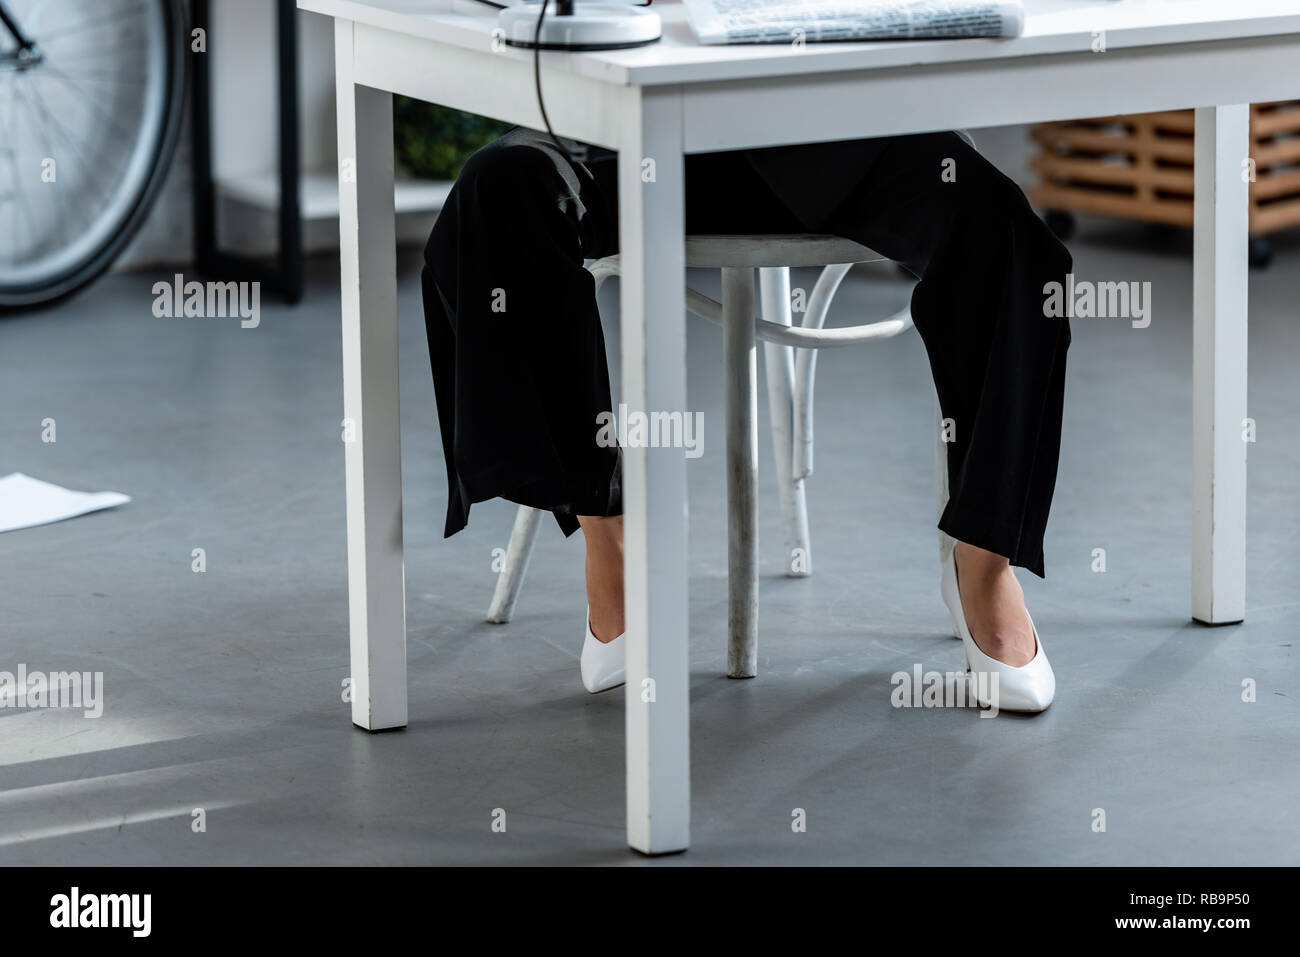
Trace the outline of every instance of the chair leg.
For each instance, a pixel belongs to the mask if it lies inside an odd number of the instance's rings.
[[[757,448],[756,345],[754,323],[754,270],[750,268],[723,268],[722,273],[722,295],[724,330],[725,422],[728,525],[728,676],[736,679],[756,676],[758,601]]]
[[[795,366],[793,397],[793,474],[798,481],[810,477],[813,470],[813,393],[818,349],[801,349],[798,353]],[[824,267],[807,301],[807,309],[801,324],[804,329],[821,329],[826,319],[830,305],[842,281],[852,268],[852,264],[832,264]]]
[[[486,620],[491,623],[506,623],[510,621],[525,576],[541,515],[540,510],[520,505],[517,511],[511,535],[504,559],[504,565],[500,571]]]
[[[784,536],[786,574],[791,577],[803,577],[811,574],[812,564],[804,481],[793,476],[793,416],[794,348],[766,341],[764,347],[766,378],[775,466]],[[772,322],[791,325],[789,268],[760,268],[759,272],[762,318]]]

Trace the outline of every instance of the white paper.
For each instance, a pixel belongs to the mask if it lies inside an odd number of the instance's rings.
[[[78,492],[35,479],[22,473],[13,473],[0,478],[0,532],[13,530],[55,522],[130,502],[130,496],[116,492]]]
[[[1024,15],[1021,0],[684,0],[688,18],[701,44],[822,42],[848,40],[941,38],[980,36],[1016,36],[1022,32]]]

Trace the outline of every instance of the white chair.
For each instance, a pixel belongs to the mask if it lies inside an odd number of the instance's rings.
[[[685,246],[687,268],[719,268],[722,273],[722,303],[687,289],[687,310],[724,327],[725,420],[729,548],[728,677],[756,677],[758,592],[757,517],[756,339],[764,340],[770,418],[787,559],[786,574],[792,578],[810,575],[812,567],[804,482],[813,472],[813,391],[816,356],[819,349],[893,337],[913,325],[909,307],[886,319],[852,327],[825,329],[824,324],[834,294],[853,264],[885,259],[864,246],[834,235],[746,235],[738,236],[687,236]],[[541,512],[520,505],[487,617],[489,623],[509,622],[526,572]],[[793,327],[788,269],[799,266],[823,266],[799,327]],[[940,515],[948,502],[948,474],[940,406],[935,396],[936,488]],[[589,264],[598,289],[605,279],[619,272],[618,255]],[[955,543],[940,530],[938,537],[940,566]],[[757,268],[761,291],[761,318],[754,315],[754,272]],[[974,150],[977,144],[966,130],[954,131]]]
[[[829,330],[823,326],[834,294],[853,264],[885,259],[864,246],[836,236],[820,235],[687,236],[685,247],[687,267],[721,269],[722,303],[688,289],[686,307],[690,312],[724,326],[725,428],[729,546],[728,676],[738,678],[756,676],[758,587],[756,369],[756,339],[764,340],[771,426],[785,542],[787,576],[800,577],[811,574],[812,558],[806,510],[805,481],[813,472],[813,388],[817,350],[894,337],[913,325],[908,307],[881,321]],[[496,623],[509,622],[524,579],[541,511],[520,505],[486,620]],[[822,265],[800,325],[793,326],[789,269]],[[620,272],[617,254],[589,264],[598,290],[605,279]],[[938,442],[939,509],[946,503],[946,473],[943,443]],[[754,272],[758,271],[761,290],[761,317],[755,317]],[[950,543],[940,534],[941,559]]]

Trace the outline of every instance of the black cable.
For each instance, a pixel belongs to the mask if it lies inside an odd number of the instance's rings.
[[[582,150],[580,155],[573,155],[555,133],[551,125],[545,108],[540,76],[541,34],[543,24],[550,0],[543,0],[534,34],[534,68],[536,93],[540,112],[547,132],[557,148],[571,165],[575,165],[586,159],[586,149]],[[645,0],[644,3],[630,4],[637,6],[649,6],[653,0]],[[490,0],[479,0],[493,6]]]
[[[549,0],[543,0],[534,35],[534,48],[535,84],[539,109],[548,134],[566,160],[572,165],[576,165],[580,160],[569,152],[568,148],[563,144],[554,132],[545,109],[541,83],[540,68],[541,45],[540,40],[543,22],[549,5]]]

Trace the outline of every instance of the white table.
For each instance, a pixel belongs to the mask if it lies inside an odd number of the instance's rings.
[[[543,54],[543,82],[548,112],[557,133],[619,151],[622,262],[621,311],[623,401],[641,410],[686,410],[682,156],[695,152],[1196,107],[1193,403],[1192,618],[1208,624],[1233,623],[1244,616],[1246,341],[1248,103],[1300,97],[1300,7],[1292,0],[1028,0],[1025,34],[1016,39],[759,47],[701,47],[694,42],[680,5],[659,0],[666,38],[655,46],[613,53]],[[494,16],[453,13],[447,0],[299,0],[300,8],[335,17],[341,209],[342,314],[345,416],[355,424],[355,439],[345,444],[353,721],[372,732],[406,725],[407,707],[393,199],[392,96],[394,92],[534,128],[542,126],[534,92],[532,54],[493,42]],[[626,449],[624,462],[627,661],[626,725],[628,842],[650,855],[685,850],[689,841],[689,745],[686,475],[682,451]],[[654,180],[643,183],[643,159],[653,160]],[[1106,52],[1093,52],[1102,30]]]

